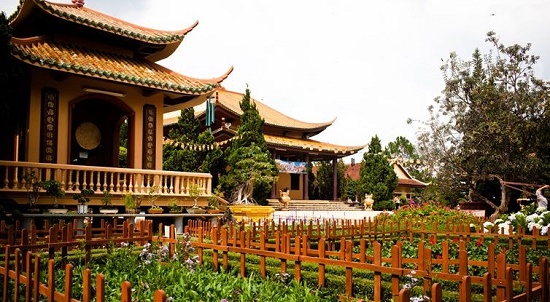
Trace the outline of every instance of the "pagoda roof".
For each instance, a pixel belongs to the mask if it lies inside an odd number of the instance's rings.
[[[315,154],[309,159],[313,161],[324,158],[327,156],[345,157],[356,153],[366,146],[344,146],[321,142],[316,140],[299,138],[292,138],[266,134],[264,134],[264,138],[267,144],[271,148],[283,150],[292,153],[298,151],[305,153]],[[230,128],[221,128],[213,131],[214,136],[227,137],[231,137],[216,143],[221,146],[231,143],[234,138],[236,131]]]
[[[15,12],[9,17],[8,21],[12,29],[27,19],[38,19],[35,17],[42,13],[48,15],[55,19],[63,20],[71,24],[77,24],[81,26],[116,36],[123,37],[149,45],[156,45],[154,53],[149,54],[150,58],[156,61],[167,57],[172,54],[185,37],[198,23],[198,20],[192,25],[184,29],[173,31],[153,29],[136,25],[80,5],[57,3],[41,0],[21,0]]]
[[[144,58],[137,58],[103,50],[94,49],[72,44],[68,42],[51,41],[46,37],[26,38],[28,39],[11,38],[12,55],[20,60],[36,67],[87,77],[132,85],[154,90],[174,93],[178,95],[192,95],[197,96],[212,93],[229,74],[233,68],[220,77],[208,80],[195,79],[177,73]]]
[[[304,150],[308,150],[312,152],[318,152],[331,153],[336,155],[341,154],[343,157],[346,156],[352,155],[363,149],[367,145],[359,146],[344,146],[327,143],[314,140],[311,139],[295,138],[286,137],[270,135],[265,134],[264,136],[267,143],[272,146],[292,148]]]
[[[264,119],[264,125],[267,125],[292,130],[308,132],[312,135],[318,134],[334,123],[335,119],[327,122],[313,123],[301,121],[288,116],[251,97],[251,101],[255,103],[260,116]],[[216,107],[219,106],[239,117],[242,115],[242,111],[240,107],[240,103],[243,97],[243,93],[229,91],[221,87],[217,90]],[[196,116],[200,118],[205,115],[205,110],[196,112]]]

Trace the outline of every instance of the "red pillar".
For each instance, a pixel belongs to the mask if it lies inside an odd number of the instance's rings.
[[[333,200],[337,200],[337,187],[338,181],[337,177],[338,159],[339,158],[335,157],[333,159]]]
[[[306,173],[304,174],[303,181],[303,199],[305,200],[309,200],[309,175],[306,168]],[[309,166],[309,154],[306,153],[305,157],[306,167]]]
[[[278,198],[276,192],[276,182],[272,184],[271,194],[270,198],[272,199],[276,199]],[[273,150],[272,155],[272,157],[275,161],[276,157],[276,152],[277,154],[276,150]]]

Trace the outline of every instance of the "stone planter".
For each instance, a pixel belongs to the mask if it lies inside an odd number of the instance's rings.
[[[68,211],[68,209],[58,208],[52,208],[47,211],[51,214],[66,214]]]
[[[185,210],[190,214],[202,214],[206,213],[206,209],[202,209],[202,208],[197,207],[195,208],[189,208]]]
[[[163,213],[163,209],[161,208],[150,208],[149,210],[148,208],[148,213],[151,214],[161,214]]]
[[[238,221],[243,220],[248,221],[246,220],[251,220],[257,222],[263,219],[268,219],[269,221],[272,217],[271,216],[275,210],[274,208],[269,206],[251,205],[230,205],[229,207],[234,217]]]
[[[116,209],[101,209],[98,211],[102,214],[116,214],[118,213],[118,209],[114,208]]]

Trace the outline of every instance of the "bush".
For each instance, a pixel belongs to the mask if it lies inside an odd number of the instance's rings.
[[[375,202],[373,205],[373,210],[378,211],[391,211],[395,210],[395,204],[393,200],[385,200],[387,201],[383,201]]]

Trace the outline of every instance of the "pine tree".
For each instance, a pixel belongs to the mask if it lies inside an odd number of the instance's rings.
[[[226,151],[226,158],[228,165],[228,171],[221,177],[220,182],[225,192],[231,192],[230,201],[235,204],[265,203],[272,185],[277,179],[278,172],[275,162],[267,148],[267,145],[261,128],[264,122],[259,113],[254,102],[250,101],[250,91],[248,87],[240,103],[240,107],[243,113],[240,118],[241,122],[231,146]]]
[[[398,182],[398,178],[395,172],[388,162],[386,155],[383,154],[379,137],[374,135],[368,147],[368,152],[364,153],[362,164],[360,170],[360,185],[362,189],[362,194],[373,194],[373,198],[375,202],[391,200],[393,196],[393,192],[396,187]]]

